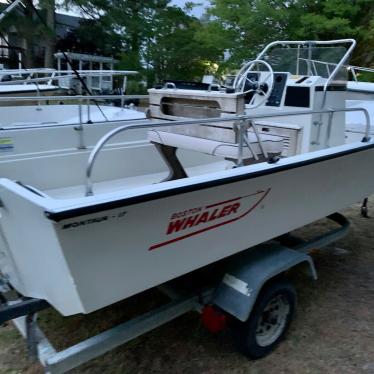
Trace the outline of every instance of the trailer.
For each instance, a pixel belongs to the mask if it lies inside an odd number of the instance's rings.
[[[310,251],[317,248],[322,248],[343,237],[348,231],[350,223],[343,215],[336,213],[326,217],[337,226],[325,233],[308,240],[304,240],[289,233],[239,253],[229,258],[161,285],[157,288],[171,300],[154,309],[60,351],[56,350],[37,323],[38,311],[51,307],[46,301],[33,298],[26,298],[19,294],[2,278],[0,284],[0,325],[8,321],[12,321],[26,341],[30,358],[34,360],[39,360],[47,373],[64,373],[191,311],[199,312],[203,323],[210,331],[217,332],[229,326],[237,330],[237,343],[241,352],[252,359],[261,358],[272,352],[285,336],[296,309],[296,290],[287,277],[287,272],[296,267],[309,270],[310,277],[317,280],[317,275]],[[204,283],[194,282],[195,286],[191,288],[191,278],[197,279],[202,271],[209,281]]]

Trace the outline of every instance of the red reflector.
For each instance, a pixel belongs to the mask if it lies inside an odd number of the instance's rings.
[[[208,305],[203,308],[201,315],[203,325],[207,328],[210,332],[217,333],[221,331],[225,328],[227,319],[226,315],[216,309],[212,306]]]

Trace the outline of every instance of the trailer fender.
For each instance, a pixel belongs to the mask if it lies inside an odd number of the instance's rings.
[[[267,243],[255,247],[255,248],[235,257],[213,295],[212,303],[243,322],[247,320],[256,301],[258,295],[265,283],[276,276],[281,274],[293,267],[301,263],[307,263],[312,278],[317,279],[317,275],[312,258],[307,254],[273,243]]]

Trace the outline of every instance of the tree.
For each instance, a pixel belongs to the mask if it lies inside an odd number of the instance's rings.
[[[295,15],[295,0],[284,1],[282,0],[211,0],[211,6],[208,10],[208,21],[206,25],[205,39],[209,39],[215,41],[216,45],[227,51],[228,58],[226,62],[221,61],[221,68],[234,67],[238,67],[244,61],[255,57],[261,48],[269,42],[278,39],[282,40],[286,39],[289,34],[289,30]]]
[[[349,1],[343,0],[212,0],[208,15],[211,21],[207,23],[204,39],[209,39],[217,46],[227,50],[228,61],[221,61],[221,69],[239,66],[244,61],[255,57],[259,51],[270,41],[279,40],[322,40],[348,38],[357,38],[358,44],[353,59],[353,63],[366,65],[372,61],[374,57],[374,2],[370,0],[353,0]]]
[[[111,30],[111,35],[121,40],[121,68],[139,70],[143,72],[149,85],[158,80],[169,78],[180,79],[200,78],[209,67],[209,61],[217,59],[217,49],[201,42],[197,36],[201,31],[202,26],[200,21],[188,14],[178,7],[170,5],[170,0],[147,0],[140,2],[136,2],[128,0],[68,0],[79,6],[82,11],[89,15],[106,30]],[[187,4],[188,9],[191,9],[192,4]]]
[[[79,27],[73,31],[69,32],[64,38],[57,41],[56,49],[63,51],[76,51],[80,53],[94,54],[98,54],[106,56],[113,56],[117,58],[120,56],[122,49],[122,44],[121,37],[109,28],[105,27],[102,23],[95,20],[88,19],[81,21]]]
[[[147,45],[144,56],[147,66],[151,68],[152,77],[148,77],[150,81],[154,80],[159,81],[165,79],[177,79],[186,80],[201,79],[204,74],[209,70],[209,65],[217,59],[219,51],[202,42],[199,36],[202,30],[202,26],[199,20],[186,14],[183,10],[177,7],[168,7],[158,12],[154,20],[152,29],[148,37]]]
[[[302,0],[298,5],[300,10],[300,14],[298,22],[296,22],[292,33],[295,37],[322,40],[348,38],[354,38],[359,42],[353,57],[353,63],[366,66],[373,60],[374,54],[374,24],[373,20],[374,14],[374,2],[371,0],[354,0],[350,1],[342,0],[326,0],[312,1]]]
[[[144,0],[140,2],[129,0],[68,0],[68,3],[76,5],[86,14],[99,23],[107,30],[111,30],[113,36],[116,34],[120,36],[122,44],[122,49],[131,59],[131,65],[140,69],[142,65],[142,51],[145,41],[148,37],[151,29],[155,14],[161,9],[167,6],[170,0]]]
[[[41,0],[39,3],[43,13],[45,14],[45,24],[46,28],[45,33],[45,38],[44,61],[44,67],[49,68],[53,68],[54,62],[53,55],[55,48],[56,41],[55,30],[55,9],[56,5],[55,0]]]

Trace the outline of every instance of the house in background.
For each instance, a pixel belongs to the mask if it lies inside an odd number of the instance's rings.
[[[44,56],[46,45],[45,38],[39,36],[34,38],[24,37],[28,34],[26,28],[31,26],[24,22],[11,22],[12,18],[18,21],[26,16],[21,9],[17,9],[14,16],[10,14],[8,22],[3,22],[0,34],[0,67],[7,68],[20,68],[22,65],[28,68],[35,67],[41,67],[44,63]],[[80,26],[82,18],[64,14],[55,13],[55,40],[56,50],[62,50],[75,49],[74,44],[76,40],[75,32]],[[35,24],[41,23],[35,14],[32,17]],[[43,33],[43,26],[39,26],[39,32]]]

